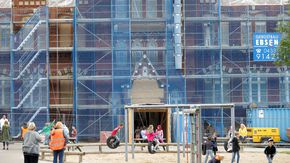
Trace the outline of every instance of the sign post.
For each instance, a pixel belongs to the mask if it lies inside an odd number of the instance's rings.
[[[276,61],[277,57],[276,58],[277,47],[278,47],[281,40],[281,34],[279,33],[254,33],[253,36],[253,60],[256,61]]]

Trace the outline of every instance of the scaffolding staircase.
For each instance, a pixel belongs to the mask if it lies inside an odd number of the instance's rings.
[[[12,50],[14,63],[13,86],[14,94],[13,94],[15,101],[12,107],[12,114],[14,122],[13,127],[18,128],[24,122],[37,121],[42,123],[37,125],[43,125],[47,120],[48,115],[40,114],[45,108],[45,113],[47,113],[48,106],[49,102],[47,97],[49,97],[48,86],[48,71],[46,71],[47,61],[47,57],[46,53],[48,48],[46,42],[48,36],[47,31],[48,29],[46,25],[48,17],[47,14],[46,6],[36,8],[33,15],[14,36],[14,44]],[[17,135],[19,130],[15,129],[12,132],[13,135]]]

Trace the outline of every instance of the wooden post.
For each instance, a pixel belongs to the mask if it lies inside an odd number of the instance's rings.
[[[83,162],[82,161],[82,155],[83,157],[82,153],[80,156],[79,154],[79,163]]]
[[[42,150],[41,155],[41,160],[44,160],[45,156],[45,154]]]
[[[102,145],[99,145],[99,152],[102,153]]]

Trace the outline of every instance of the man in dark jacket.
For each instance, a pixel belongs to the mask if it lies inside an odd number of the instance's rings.
[[[234,136],[231,142],[232,144],[232,158],[231,163],[234,163],[235,157],[237,154],[237,162],[235,163],[239,163],[240,154],[239,153],[240,148],[238,139],[236,138],[239,137],[239,133],[237,131],[235,134],[235,138]]]
[[[267,147],[265,148],[264,153],[265,153],[269,163],[272,163],[273,158],[276,153],[276,149],[274,145],[273,144],[273,139],[269,139],[268,142],[269,143]]]

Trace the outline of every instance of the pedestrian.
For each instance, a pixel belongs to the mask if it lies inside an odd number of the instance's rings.
[[[221,155],[217,155],[207,163],[221,163],[221,162],[224,158],[225,157]]]
[[[239,136],[240,134],[239,138],[242,143],[246,141],[247,135],[247,130],[246,126],[242,123],[241,125],[240,123]]]
[[[8,150],[9,143],[10,137],[10,127],[7,119],[5,119],[4,124],[2,127],[2,138],[3,146],[3,150],[5,150],[5,144],[6,146],[6,150]]]
[[[9,122],[7,118],[6,119],[6,114],[5,116],[4,114],[0,120],[0,131],[2,131],[2,128],[4,124],[5,120],[7,120],[9,125]]]
[[[28,130],[28,127],[26,122],[24,122],[21,128],[21,138],[23,141],[24,137],[24,136]]]
[[[63,129],[62,122],[57,122],[54,128],[51,132],[49,145],[51,150],[53,150],[53,154],[54,158],[53,159],[53,163],[57,163],[58,161],[56,160],[59,160],[59,163],[63,163],[63,157],[65,148],[68,141],[68,135],[65,134]]]
[[[206,154],[204,163],[207,163],[208,157],[209,156],[210,156],[212,160],[214,157],[213,153],[213,149],[214,143],[213,145],[212,139],[209,135],[208,137],[207,140],[205,143]]]
[[[30,122],[27,128],[28,129],[26,133],[23,138],[23,144],[22,149],[24,156],[24,163],[38,163],[39,153],[39,144],[41,141],[42,140],[40,135],[39,133],[35,131],[36,127],[34,122]]]
[[[236,154],[237,156],[237,162],[235,163],[239,163],[240,155],[239,153],[240,149],[239,142],[237,137],[239,137],[239,133],[237,132],[236,132],[234,137],[233,137],[231,141],[232,145],[232,158],[231,163],[233,163],[235,159]]]
[[[217,139],[216,132],[214,132],[212,138],[213,148],[213,152],[215,156],[216,154],[216,153],[218,150],[217,143]]]
[[[273,144],[273,139],[269,139],[268,141],[268,145],[265,149],[264,152],[268,160],[268,163],[272,163],[273,158],[276,153],[276,148]]]

